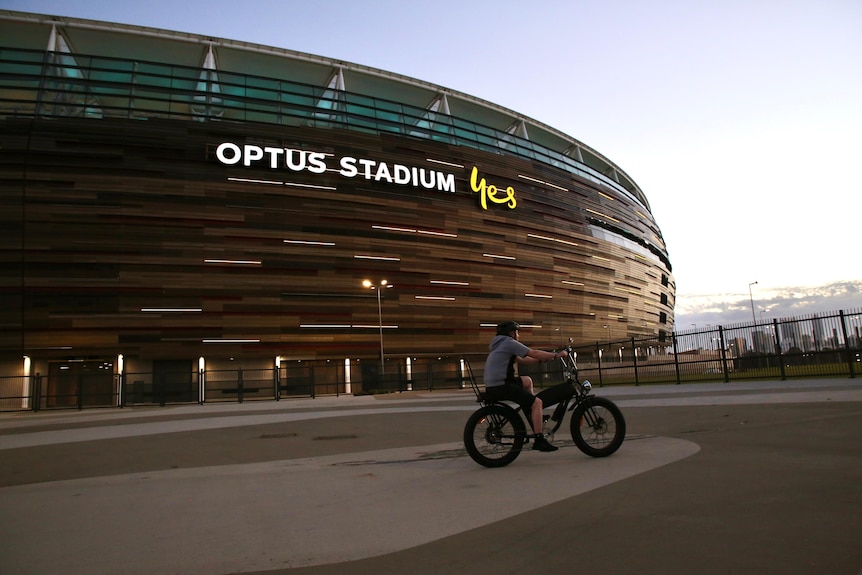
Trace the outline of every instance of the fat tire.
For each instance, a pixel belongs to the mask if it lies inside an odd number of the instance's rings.
[[[606,457],[617,451],[624,441],[626,430],[625,420],[619,408],[612,401],[605,398],[591,396],[578,405],[573,411],[570,422],[572,439],[577,447],[585,454],[592,457]]]
[[[465,447],[468,454],[475,462],[483,466],[493,468],[505,466],[514,461],[520,453],[526,437],[524,421],[515,410],[504,404],[491,404],[480,408],[469,417],[465,426],[463,438]]]

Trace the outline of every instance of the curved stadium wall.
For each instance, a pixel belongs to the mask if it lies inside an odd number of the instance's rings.
[[[491,103],[418,80],[346,62],[259,45],[118,24],[0,11],[0,158],[2,265],[2,366],[19,365],[22,356],[45,362],[117,360],[147,364],[203,358],[311,360],[379,359],[384,338],[386,359],[484,352],[498,320],[515,319],[525,326],[524,340],[534,346],[556,347],[568,336],[579,342],[666,335],[673,331],[674,284],[667,251],[645,195],[624,171],[588,146],[548,126]],[[391,285],[379,292],[362,287],[365,279]]]

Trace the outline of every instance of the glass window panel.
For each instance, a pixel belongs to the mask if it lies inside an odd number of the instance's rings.
[[[375,114],[375,110],[371,107],[353,104],[347,104],[345,110],[348,114],[356,116],[369,117],[373,118]]]

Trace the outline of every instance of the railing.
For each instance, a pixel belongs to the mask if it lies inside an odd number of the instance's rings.
[[[580,375],[599,385],[673,383],[762,379],[782,379],[813,377],[855,377],[862,372],[862,309],[752,323],[722,326],[712,326],[675,333],[663,340],[656,338],[632,338],[577,346]]]
[[[638,338],[576,345],[580,377],[598,385],[634,385],[825,377],[855,377],[862,372],[862,309],[740,325],[714,326],[674,333],[666,338]],[[113,374],[113,383],[81,375],[61,386],[42,373],[29,376],[0,376],[0,411],[15,411],[193,403],[233,402],[308,397],[402,392],[412,390],[458,390],[470,387],[468,362],[473,365],[480,384],[485,354],[474,354],[456,358],[408,358],[387,357],[383,375],[378,362],[366,361],[349,376],[343,365],[323,360],[303,362],[266,369],[246,369],[127,373]],[[552,362],[522,366],[521,373],[531,375],[537,388],[549,387],[560,382],[560,365]]]
[[[175,119],[199,121],[234,121],[344,129],[377,134],[393,133],[434,140],[496,153],[501,151],[554,166],[615,189],[648,208],[646,197],[631,185],[624,186],[598,169],[528,139],[468,120],[385,99],[296,82],[220,70],[216,74],[206,69],[75,53],[74,59],[60,53],[0,47],[0,115],[23,117],[73,117],[89,119],[127,118],[132,119]]]

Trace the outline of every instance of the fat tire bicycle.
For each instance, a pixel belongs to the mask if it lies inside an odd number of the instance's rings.
[[[537,394],[546,408],[556,405],[552,415],[544,417],[545,425],[551,427],[544,432],[552,437],[562,425],[566,412],[570,412],[570,433],[575,445],[585,454],[592,457],[606,457],[616,452],[624,441],[626,429],[625,419],[619,407],[609,399],[591,395],[592,386],[588,380],[579,381],[575,354],[569,344],[566,348],[569,358],[559,358],[562,363],[564,378],[563,383],[543,390]],[[467,361],[466,366],[473,390],[481,407],[469,416],[464,429],[463,440],[467,453],[477,463],[486,467],[502,467],[511,463],[517,458],[525,444],[537,436],[526,431],[531,427],[529,414],[525,414],[520,406],[512,407],[509,403],[498,401],[489,401],[479,387]]]

